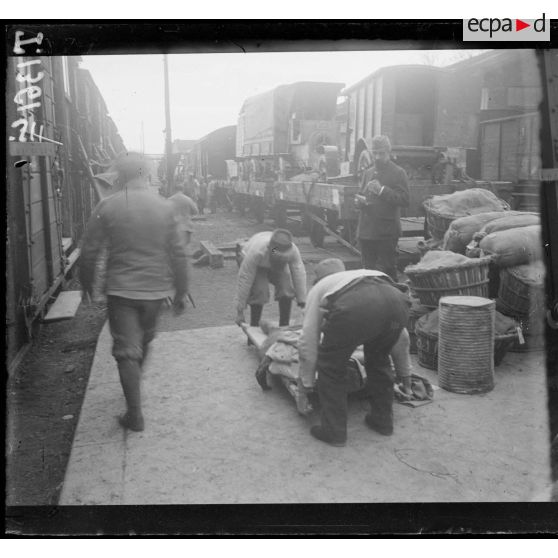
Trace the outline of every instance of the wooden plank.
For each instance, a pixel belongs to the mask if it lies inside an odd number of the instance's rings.
[[[81,249],[77,248],[67,257],[64,270],[64,274],[67,274],[71,269],[75,263],[78,259],[80,254],[80,250]]]
[[[328,234],[334,237],[337,241],[348,249],[355,254],[359,256],[361,255],[360,251],[355,247],[345,240],[340,236],[334,232],[328,227],[327,222],[312,213],[308,213],[311,219],[322,225],[322,226]]]
[[[73,239],[70,237],[63,237],[62,240],[62,245],[64,253],[68,252],[68,251],[71,247],[73,243]]]
[[[267,338],[267,335],[263,332],[259,326],[250,326],[247,324],[243,324],[241,327],[246,334],[249,340],[253,343],[257,350],[260,350]]]
[[[46,322],[63,319],[73,318],[81,302],[81,291],[62,291],[48,312],[44,320]]]
[[[418,217],[414,218],[412,217],[405,218],[400,219],[402,230],[402,237],[413,237],[417,236],[421,234],[424,235],[424,217]]]
[[[224,266],[224,255],[221,251],[216,248],[212,242],[208,241],[200,241],[201,248],[204,252],[209,258],[209,263],[210,267],[215,268],[220,268]]]

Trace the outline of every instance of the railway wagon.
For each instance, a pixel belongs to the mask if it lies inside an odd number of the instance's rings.
[[[406,216],[415,216],[420,213],[421,203],[430,193],[430,185],[448,183],[471,168],[477,152],[478,119],[481,95],[480,80],[479,76],[463,75],[455,70],[425,65],[399,65],[382,68],[341,92],[346,101],[343,111],[346,121],[343,137],[343,158],[351,173],[360,180],[364,170],[372,164],[370,148],[372,137],[380,134],[389,136],[393,147],[392,154],[395,162],[406,170],[411,186],[411,203],[406,212]]]
[[[236,148],[237,178],[234,185],[236,206],[241,212],[250,207],[259,221],[263,220],[266,209],[274,208],[278,197],[275,191],[275,181],[286,181],[298,175],[304,175],[313,171],[323,178],[339,174],[338,144],[339,140],[339,127],[336,117],[336,101],[343,84],[326,82],[298,82],[278,86],[272,90],[246,99],[240,110],[237,127]]]
[[[32,52],[8,59],[6,91],[6,112],[8,123],[8,141],[6,157],[7,208],[10,218],[7,223],[6,264],[6,319],[7,361],[10,368],[16,367],[34,332],[37,319],[44,315],[48,305],[52,302],[79,255],[79,243],[91,212],[99,198],[98,186],[92,175],[104,172],[114,156],[124,150],[124,146],[99,90],[88,71],[79,67],[81,57],[37,56]]]
[[[474,80],[461,76],[462,82],[455,76],[457,72],[427,65],[399,65],[382,68],[340,92],[335,118],[340,128],[339,142],[340,172],[338,176],[328,178],[327,182],[343,186],[343,207],[333,204],[333,192],[325,208],[322,198],[310,200],[305,193],[308,189],[304,182],[297,186],[291,185],[283,191],[282,209],[279,213],[284,215],[286,203],[305,204],[303,222],[307,225],[312,241],[319,245],[323,242],[324,220],[331,232],[338,232],[343,239],[352,245],[356,245],[356,226],[358,215],[352,204],[364,171],[373,163],[369,147],[373,136],[381,134],[390,136],[395,161],[406,170],[410,180],[411,197],[410,206],[402,211],[404,217],[416,218],[422,215],[422,203],[429,195],[449,193],[457,187],[452,180],[467,176],[465,169],[475,155],[477,146],[478,120],[481,92]]]
[[[338,146],[339,131],[337,122],[335,118],[337,97],[344,84],[339,83],[317,82],[299,82],[280,86],[272,90],[247,99],[242,106],[238,119],[236,142],[236,156],[242,170],[242,178],[251,180],[272,179],[287,180],[298,174],[312,170],[320,171],[328,175],[338,174],[335,164]]]
[[[220,128],[211,132],[202,138],[195,142],[189,154],[190,160],[189,167],[198,179],[202,178],[206,179],[210,176],[214,179],[221,181],[227,181],[227,167],[226,160],[233,159],[235,154],[236,132],[236,125],[231,125]]]

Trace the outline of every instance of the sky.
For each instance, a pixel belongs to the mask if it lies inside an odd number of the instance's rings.
[[[483,51],[451,50],[401,50],[393,51],[242,53],[169,54],[169,72],[172,139],[199,139],[210,132],[221,127],[235,124],[242,104],[247,97],[272,89],[278,85],[300,81],[326,81],[343,83],[347,86],[352,85],[381,67],[399,64],[429,64],[444,66]],[[144,153],[157,154],[164,152],[164,131],[165,127],[164,100],[163,55],[131,55],[116,55],[83,56],[81,66],[90,71],[105,100],[110,115],[114,120],[127,149],[140,150],[143,143]]]

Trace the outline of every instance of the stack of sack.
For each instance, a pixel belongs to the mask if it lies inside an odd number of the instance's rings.
[[[516,211],[510,211],[504,212],[499,211],[497,212],[484,212],[469,216],[458,218],[451,223],[444,236],[442,244],[442,249],[451,251],[462,254],[466,254],[468,245],[470,250],[477,246],[479,241],[488,234],[501,230],[506,230],[501,227],[512,228],[540,224],[540,217],[535,213]],[[477,240],[471,246],[474,236]]]
[[[434,196],[424,202],[429,230],[432,236],[433,247],[441,252],[425,252],[419,264],[405,268],[412,289],[423,305],[433,308],[441,296],[471,294],[497,299],[496,335],[501,341],[495,345],[495,361],[500,362],[506,350],[525,350],[542,347],[543,343],[544,305],[544,272],[540,218],[537,212],[511,211],[509,205],[489,191],[481,188],[474,188],[442,196]],[[429,325],[437,329],[436,314],[432,312],[415,318],[416,342],[420,364],[433,369],[437,361],[437,333]],[[476,293],[466,291],[464,286],[478,284]],[[458,283],[462,286],[462,292],[450,292]],[[471,267],[476,258],[480,268]],[[450,252],[461,259],[450,259]]]
[[[490,293],[496,300],[498,310],[520,322],[525,342],[516,344],[511,350],[526,350],[544,347],[544,326],[545,294],[544,289],[545,271],[543,259],[540,218],[538,214],[527,212],[516,212],[516,215],[511,215],[491,221],[485,225],[475,234],[466,251],[469,256],[490,256],[492,261]]]

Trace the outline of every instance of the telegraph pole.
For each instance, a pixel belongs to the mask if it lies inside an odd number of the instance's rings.
[[[168,57],[165,53],[164,58],[164,83],[165,105],[165,144],[166,166],[166,181],[167,179],[166,190],[167,196],[172,194],[173,190],[173,173],[174,171],[172,163],[172,134],[171,129],[170,106],[169,84],[168,63]]]

